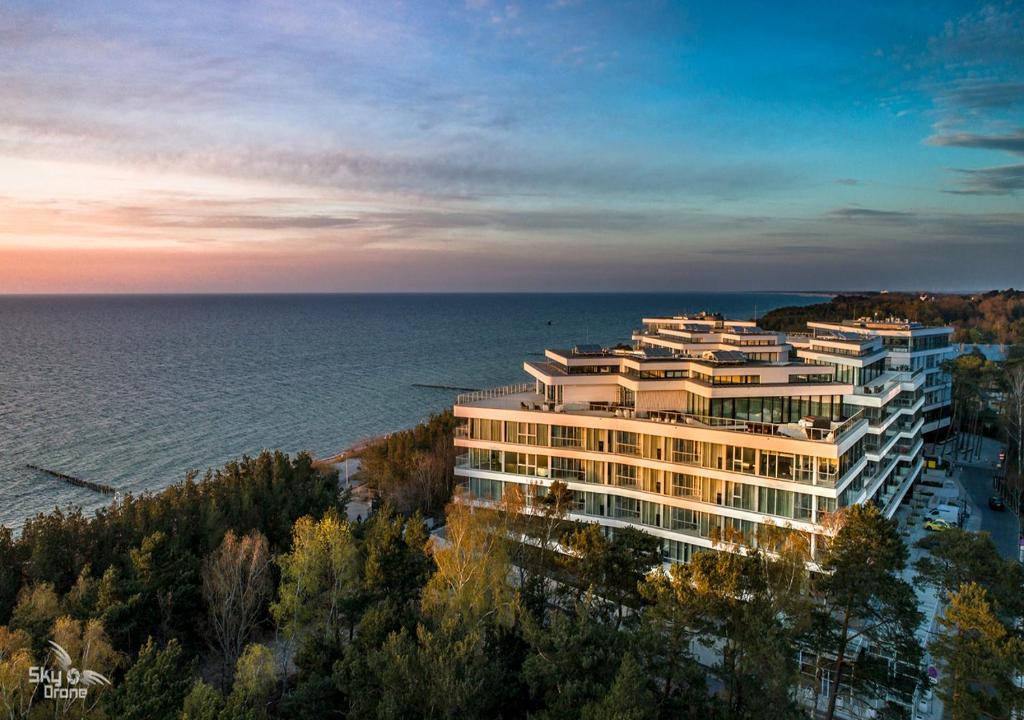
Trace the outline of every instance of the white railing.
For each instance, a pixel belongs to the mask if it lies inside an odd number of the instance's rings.
[[[459,394],[456,399],[456,404],[461,405],[488,399],[529,392],[535,390],[535,383],[522,383],[518,384],[510,385]]]

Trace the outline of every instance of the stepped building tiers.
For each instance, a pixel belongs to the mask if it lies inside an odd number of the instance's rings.
[[[952,329],[892,319],[808,324],[807,334],[790,335],[762,330],[753,323],[705,315],[643,318],[643,328],[633,332],[633,346],[604,347],[591,345],[546,350],[544,359],[523,364],[533,383],[461,395],[453,410],[462,421],[454,441],[461,450],[455,472],[473,497],[498,501],[513,483],[521,487],[528,508],[555,480],[566,483],[573,494],[572,518],[613,528],[634,526],[661,538],[665,562],[686,562],[696,549],[712,547],[718,533],[754,539],[758,525],[768,522],[808,533],[813,553],[820,524],[836,508],[872,501],[891,517],[922,470],[924,434],[942,431],[949,423],[951,384],[940,363],[956,354],[949,342]]]

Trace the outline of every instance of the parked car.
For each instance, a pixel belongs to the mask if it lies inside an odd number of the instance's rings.
[[[957,527],[961,525],[962,517],[961,508],[957,505],[949,503],[944,503],[932,509],[925,515],[924,520],[941,520],[945,522],[948,527]]]
[[[988,505],[990,509],[997,511],[1003,511],[1005,508],[1005,504],[1001,496],[997,495],[991,495],[988,500]]]
[[[955,525],[946,520],[939,518],[928,518],[923,525],[924,529],[932,531],[941,532],[954,528]]]

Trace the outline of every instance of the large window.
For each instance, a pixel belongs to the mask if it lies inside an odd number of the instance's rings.
[[[555,425],[551,427],[551,447],[582,447],[584,434],[583,428],[577,427]]]
[[[661,520],[662,504],[645,501],[641,501],[640,506],[641,514],[640,521],[642,524],[654,527],[661,527]]]
[[[783,396],[743,398],[704,398],[691,394],[688,399],[687,412],[699,415],[759,422],[784,423],[795,422],[806,416],[811,415],[837,420],[841,419],[843,411],[842,396],[837,395]]]
[[[699,489],[698,479],[694,476],[685,474],[673,473],[672,478],[671,492],[673,496],[680,497],[694,498],[698,497]]]
[[[502,468],[500,451],[483,449],[469,448],[469,460],[471,468],[497,471],[501,471]]]
[[[864,442],[862,438],[856,442],[840,459],[839,468],[840,478],[847,473],[864,455]]]
[[[759,502],[758,511],[765,514],[783,517],[792,517],[793,506],[792,503],[792,493],[781,489],[760,487],[759,490]]]
[[[538,455],[530,453],[525,453],[505,452],[505,463],[504,472],[509,473],[522,475],[541,476],[547,476],[548,457],[544,455]]]
[[[699,462],[698,446],[696,441],[684,439],[673,439],[671,447],[672,461],[681,463],[696,464]]]
[[[794,493],[794,511],[793,518],[799,520],[809,521],[813,520],[813,495],[802,493]]]
[[[820,497],[820,495],[817,500],[817,521],[820,522],[828,515],[835,512],[837,507],[837,500],[833,498]]]
[[[760,473],[762,476],[788,480],[794,480],[794,475],[795,455],[770,451],[761,451],[761,464]]]
[[[639,455],[640,451],[638,439],[639,439],[638,433],[622,431],[615,431],[615,452],[619,454],[635,455]]]
[[[809,494],[771,488],[763,488],[759,489],[759,500],[758,511],[765,514],[805,521],[811,521],[813,517],[813,497]]]
[[[491,420],[485,419],[473,418],[469,420],[470,430],[470,437],[474,439],[500,442],[503,441],[502,430],[502,422],[499,420]]]
[[[727,506],[741,509],[754,510],[754,486],[748,484],[730,481],[723,481],[721,494],[723,503]]]
[[[708,537],[710,530],[709,514],[684,508],[671,508],[669,523],[671,529],[703,537]]]
[[[542,424],[510,421],[507,428],[507,441],[511,443],[525,445],[547,445],[547,425]]]
[[[617,463],[614,466],[614,475],[615,485],[622,487],[636,487],[637,483],[637,468],[634,466]]]
[[[614,517],[626,520],[635,521],[640,521],[640,501],[636,499],[617,496],[614,499]]]
[[[584,469],[583,462],[577,459],[571,458],[551,457],[551,469],[550,476],[554,479],[559,479],[580,482],[584,481]]]
[[[622,406],[631,408],[635,406],[635,394],[633,390],[620,386],[618,389],[618,404]]]
[[[756,450],[752,448],[748,448],[732,446],[727,446],[726,459],[726,465],[725,469],[734,472],[750,474],[756,473],[755,462]]]
[[[662,557],[665,562],[686,563],[690,562],[694,554],[702,549],[687,542],[665,539],[662,546]]]
[[[483,478],[470,477],[468,483],[468,488],[471,495],[478,498],[494,501],[500,500],[502,496],[504,483],[500,481]]]

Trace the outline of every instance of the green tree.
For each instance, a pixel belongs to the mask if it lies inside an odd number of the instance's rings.
[[[584,707],[581,716],[582,720],[653,720],[657,717],[655,708],[654,695],[651,689],[649,676],[643,670],[632,654],[627,653],[623,658],[613,684],[606,695],[599,701],[590,703]]]
[[[107,710],[110,716],[125,720],[177,720],[183,706],[184,699],[192,687],[195,662],[186,659],[178,642],[173,639],[160,648],[151,637],[140,651],[137,659],[114,689],[105,696]]]
[[[440,626],[446,618],[455,618],[463,627],[472,628],[486,622],[509,627],[515,622],[518,611],[517,597],[508,581],[511,568],[506,549],[503,517],[492,509],[476,507],[464,502],[454,502],[448,506],[445,544],[435,549],[433,556],[437,568],[424,589],[422,607],[424,615]]]
[[[894,522],[883,517],[879,509],[872,505],[855,505],[841,511],[838,531],[824,549],[820,564],[822,572],[816,578],[815,589],[819,602],[815,610],[815,643],[820,657],[828,658],[831,679],[826,718],[834,718],[838,695],[843,684],[848,683],[856,689],[877,692],[882,689],[903,692],[913,689],[903,686],[899,675],[893,675],[885,662],[867,653],[854,652],[859,643],[883,648],[911,667],[918,667],[921,651],[915,633],[922,620],[912,588],[901,576],[906,565],[908,553]]]
[[[1015,680],[1024,667],[1024,644],[1019,637],[1012,636],[993,612],[985,590],[976,583],[969,583],[950,595],[950,602],[939,621],[943,631],[929,646],[932,655],[944,666],[939,685],[940,694],[953,720],[972,720],[985,717],[1006,718],[1020,711],[1024,697]]]
[[[627,630],[617,630],[592,601],[585,597],[568,611],[553,613],[547,626],[532,622],[526,623],[526,638],[531,651],[523,662],[522,673],[532,696],[540,704],[535,716],[542,720],[572,720],[579,717],[582,707],[602,701],[614,681],[622,656],[634,636]]]
[[[430,417],[428,421],[410,430],[393,433],[383,440],[361,451],[360,456],[361,464],[360,473],[372,488],[376,489],[389,504],[401,512],[412,512],[418,510],[431,514],[439,514],[451,498],[454,479],[453,471],[455,458],[454,437],[455,418],[450,410]]]
[[[36,696],[37,686],[30,682],[29,668],[36,664],[32,648],[32,640],[28,633],[23,630],[16,630],[0,625],[0,709],[4,717],[12,719],[27,717]]]
[[[640,590],[646,604],[634,648],[645,672],[655,681],[658,718],[706,717],[709,713],[704,668],[698,664],[691,649],[698,636],[706,606],[694,589],[688,565],[673,564],[667,573],[651,573],[641,585]]]
[[[315,635],[326,643],[338,643],[346,634],[350,639],[358,620],[363,600],[360,552],[350,524],[331,511],[318,522],[309,517],[300,518],[294,526],[291,552],[277,558],[281,571],[278,600],[272,607],[273,615],[287,637],[301,642]]]
[[[21,545],[15,540],[12,530],[4,526],[0,526],[0,625],[6,624],[17,600],[17,595],[21,585]]]
[[[519,598],[509,583],[511,568],[507,553],[505,517],[496,511],[456,501],[447,508],[446,544],[434,548],[434,559],[437,569],[424,588],[421,604],[422,619],[416,631],[420,667],[430,669],[424,696],[426,715],[440,718],[493,717],[505,703],[515,697],[516,684],[510,681],[515,671],[515,629],[521,615]]]
[[[955,528],[946,532],[930,534],[919,541],[916,546],[927,551],[915,564],[917,581],[931,584],[939,590],[941,596],[949,595],[968,583],[976,583],[986,590],[996,612],[1011,621],[1024,615],[1024,567],[1014,560],[1003,559],[988,533],[976,533]]]
[[[723,684],[721,695],[729,718],[787,718],[797,715],[792,695],[797,678],[795,637],[783,604],[776,603],[762,570],[772,559],[762,560],[759,550],[746,555],[728,551],[697,553],[688,567],[686,575],[690,585],[705,643],[720,650],[721,658],[715,669]]]
[[[267,716],[269,703],[275,688],[277,677],[274,659],[271,652],[265,645],[251,644],[245,648],[236,665],[232,690],[227,700],[222,720],[264,720]]]
[[[130,586],[132,591],[129,601],[132,611],[143,625],[160,639],[195,637],[196,623],[192,613],[200,604],[200,589],[198,573],[199,559],[188,550],[182,550],[172,537],[162,531],[157,531],[145,537],[139,546],[130,550],[131,574]]]
[[[364,570],[365,589],[369,600],[380,600],[387,597],[415,598],[423,586],[432,568],[432,562],[427,552],[429,537],[422,516],[417,514],[407,520],[394,512],[390,505],[385,504],[365,525],[365,537],[363,549],[365,555]]]
[[[50,633],[54,622],[61,613],[60,602],[52,584],[46,582],[23,587],[19,593],[17,603],[13,611],[10,624],[11,628],[23,630],[32,638],[33,648],[36,654],[41,653],[50,637]]]
[[[197,680],[184,700],[181,720],[220,720],[224,707],[224,698],[215,688],[201,680]]]
[[[616,627],[621,625],[626,615],[627,608],[638,609],[641,603],[640,584],[650,570],[660,565],[660,540],[643,532],[629,527],[616,529],[612,538],[606,537],[598,524],[587,524],[570,533],[564,541],[569,551],[567,566],[577,579],[577,603],[586,595],[594,599],[601,598],[612,606]]]
[[[403,627],[400,631],[388,633],[380,643],[367,643],[367,648],[358,655],[352,652],[350,662],[358,656],[360,672],[352,674],[347,682],[351,684],[349,716],[355,720],[401,720],[412,717],[430,717],[424,702],[428,692],[427,686],[431,679],[430,669],[424,667],[415,635]]]

